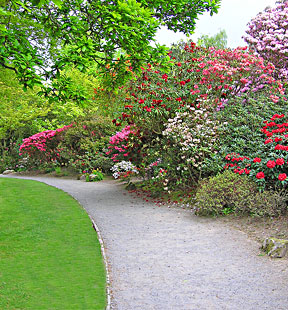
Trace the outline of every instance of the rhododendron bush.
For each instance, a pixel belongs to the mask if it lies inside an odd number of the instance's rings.
[[[248,23],[247,35],[243,38],[249,45],[251,49],[252,49],[260,55],[266,60],[272,62],[276,68],[276,76],[285,79],[287,82],[288,76],[288,5],[288,0],[278,1],[277,0],[275,8],[268,8],[263,12],[260,13]]]
[[[265,125],[262,127],[261,131],[263,135],[263,140],[262,144],[258,146],[259,150],[257,157],[250,158],[244,155],[240,155],[235,153],[228,154],[225,159],[228,163],[223,168],[232,170],[233,172],[241,175],[244,174],[251,176],[254,180],[262,189],[267,188],[276,188],[287,187],[288,181],[288,115],[280,114],[275,114],[269,121],[265,121]]]
[[[124,106],[125,110],[119,118],[114,120],[114,123],[119,126],[123,121],[130,124],[135,123],[139,126],[149,127],[153,132],[158,133],[162,132],[164,122],[174,115],[176,111],[185,111],[187,106],[191,106],[198,108],[204,102],[208,102],[209,108],[214,110],[227,104],[227,100],[236,96],[242,96],[243,100],[248,97],[255,97],[258,89],[266,89],[268,95],[272,100],[277,101],[284,92],[282,84],[274,79],[271,75],[274,70],[274,66],[270,64],[265,64],[263,59],[247,52],[245,48],[218,50],[211,48],[207,49],[197,46],[193,42],[182,46],[174,47],[169,54],[171,59],[171,71],[165,73],[161,71],[155,66],[148,64],[147,68],[142,68],[142,76],[137,80],[131,82],[129,89],[130,96],[126,97],[126,101]]]
[[[50,130],[38,133],[28,138],[24,139],[20,149],[20,154],[25,157],[28,156],[30,165],[38,167],[42,165],[49,166],[68,166],[81,173],[84,171],[88,173],[98,168],[106,172],[109,171],[113,163],[106,155],[106,146],[110,136],[114,131],[114,127],[108,119],[91,116],[84,119],[78,119],[78,121],[70,125],[54,130]]]
[[[19,150],[21,155],[28,156],[39,164],[42,162],[56,161],[60,156],[61,149],[58,148],[61,138],[62,140],[61,133],[74,125],[73,124],[54,130],[49,130],[41,132],[24,139],[22,144]]]
[[[177,112],[175,117],[173,119],[169,119],[163,132],[163,136],[167,139],[167,143],[164,147],[165,152],[174,158],[175,168],[182,177],[186,176],[190,181],[196,183],[201,175],[203,165],[207,157],[216,152],[215,147],[217,136],[217,128],[218,122],[213,119],[213,115],[203,107],[196,109],[193,107],[189,107],[186,112]],[[178,165],[176,165],[176,157],[178,160]],[[176,148],[178,152],[174,152]]]
[[[128,94],[125,100],[122,114],[113,120],[115,126],[127,126],[111,140],[109,152],[114,160],[130,160],[139,167],[144,167],[143,174],[148,166],[160,158],[161,162],[161,168],[166,170],[165,187],[195,183],[206,173],[203,169],[208,159],[216,154],[219,148],[217,137],[217,127],[224,121],[216,118],[218,112],[234,104],[236,100],[243,105],[248,105],[251,100],[257,100],[262,93],[275,104],[283,99],[284,93],[283,85],[273,78],[274,66],[264,62],[263,58],[253,55],[244,48],[219,50],[212,48],[197,47],[192,41],[173,47],[169,53],[171,64],[170,71],[163,71],[155,64],[148,64],[146,68],[142,68],[142,75],[136,80],[132,81],[124,91]],[[119,141],[118,136],[124,135]]]

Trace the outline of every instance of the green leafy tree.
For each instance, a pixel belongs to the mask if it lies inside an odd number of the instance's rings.
[[[38,96],[39,87],[35,87],[26,91],[23,90],[13,71],[6,69],[0,68],[0,171],[9,167],[14,168],[18,157],[19,142],[21,143],[22,139],[41,131],[58,128],[77,120],[78,118],[97,113],[99,108],[93,99],[93,86],[97,86],[97,81],[76,69],[72,68],[62,73],[70,80],[70,90],[72,94],[79,91],[85,94],[91,100],[84,100],[80,106],[76,101],[71,98],[60,102],[47,100]]]
[[[227,35],[225,30],[221,30],[216,34],[214,36],[202,35],[198,38],[197,43],[197,45],[205,47],[205,48],[214,47],[218,49],[222,49],[227,48]]]
[[[114,76],[116,81],[120,81],[132,75],[132,68],[134,73],[148,60],[160,62],[165,60],[165,47],[157,45],[154,49],[151,44],[159,27],[164,24],[173,31],[179,30],[189,35],[195,29],[195,18],[207,10],[211,15],[216,12],[219,6],[220,0],[201,0],[197,1],[187,0],[176,1],[156,0],[120,0],[116,1],[100,0],[83,1],[77,0],[60,1],[36,0],[28,1],[2,0],[0,15],[1,32],[0,37],[0,66],[13,70],[22,84],[26,87],[31,87],[46,80],[50,82],[59,77],[64,69],[72,65],[82,72],[89,71],[92,63],[97,63],[103,74]],[[62,78],[62,85],[53,85],[58,87],[57,95],[62,94],[68,82]],[[50,84],[46,93],[51,95],[53,88]],[[121,48],[123,52],[119,57],[114,57]]]
[[[29,90],[26,92],[23,91],[13,72],[6,69],[0,69],[0,109],[0,140],[3,141],[19,137],[19,132],[26,128],[28,123],[32,127],[33,120],[38,117],[46,116],[49,110],[49,109],[44,100],[37,96],[37,91]],[[40,127],[36,126],[36,130],[40,129]]]

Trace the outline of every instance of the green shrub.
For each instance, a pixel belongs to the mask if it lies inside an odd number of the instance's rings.
[[[61,153],[62,157],[62,163],[63,163],[72,167],[78,172],[83,173],[83,171],[90,172],[94,169],[99,168],[105,173],[109,173],[110,169],[113,165],[113,161],[106,155],[106,149],[110,136],[116,131],[110,119],[106,118],[99,118],[96,116],[91,116],[82,120],[78,120],[76,124],[66,132],[60,146],[62,149]]]
[[[269,190],[262,192],[255,193],[257,195],[251,195],[247,197],[247,199],[244,205],[243,201],[240,205],[242,213],[247,213],[253,216],[257,216],[276,217],[287,213],[288,209],[287,200],[288,202],[288,194],[284,191]]]
[[[114,165],[114,162],[108,157],[104,155],[106,154],[101,153],[86,152],[84,155],[76,155],[72,158],[68,164],[70,166],[76,171],[79,173],[88,173],[92,171],[97,168],[102,170],[103,172],[107,174],[111,174],[110,168]]]
[[[61,147],[66,148],[73,151],[79,155],[83,155],[88,151],[93,151],[97,152],[102,151],[108,142],[111,135],[115,133],[115,128],[110,119],[108,118],[100,118],[96,116],[92,115],[93,116],[87,116],[83,118],[79,118],[75,124],[69,130],[64,133],[64,138],[61,144]]]
[[[198,190],[196,194],[196,215],[224,215],[230,213],[239,212],[239,209],[243,201],[247,201],[248,197],[257,193],[257,186],[248,179],[250,178],[246,177],[237,175],[230,171],[225,171],[224,173],[205,179],[201,182]]]
[[[269,191],[259,192],[255,183],[250,180],[248,176],[241,176],[230,171],[226,170],[225,172],[209,178],[202,180],[197,191],[195,199],[196,213],[198,215],[214,215],[212,216],[225,215],[232,213],[241,215],[260,216],[278,216],[287,212],[288,208],[287,209],[288,194],[284,191]]]

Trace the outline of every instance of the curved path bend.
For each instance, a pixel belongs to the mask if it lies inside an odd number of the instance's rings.
[[[225,310],[269,310],[273,309],[282,310],[288,310],[288,267],[287,260],[273,260],[265,256],[261,256],[258,243],[248,239],[245,234],[217,223],[211,219],[196,218],[190,211],[176,208],[158,207],[141,199],[135,199],[125,190],[121,184],[111,180],[89,183],[76,180],[42,177],[22,177],[40,181],[63,190],[77,199],[96,223],[100,230],[104,241],[108,261],[112,296],[111,310]]]

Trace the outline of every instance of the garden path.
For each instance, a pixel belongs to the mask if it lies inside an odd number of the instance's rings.
[[[210,219],[196,218],[190,211],[176,208],[158,207],[139,198],[133,198],[118,182],[111,180],[89,183],[76,180],[45,177],[28,177],[62,189],[76,198],[97,224],[101,232],[104,242],[108,261],[112,296],[111,310],[192,310],[235,310],[240,309],[249,310],[288,309],[288,267],[287,260],[273,260],[265,256],[260,255],[259,245],[244,234],[229,227],[221,225]]]

